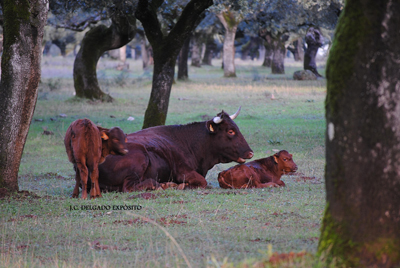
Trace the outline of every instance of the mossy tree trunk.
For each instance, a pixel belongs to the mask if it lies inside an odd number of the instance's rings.
[[[82,41],[80,50],[76,56],[73,69],[74,85],[77,97],[95,100],[100,100],[110,102],[113,100],[111,96],[102,91],[98,82],[97,75],[97,64],[99,59],[106,51],[119,48],[130,42],[134,38],[136,28],[135,19],[132,14],[131,17],[120,14],[113,17],[111,26],[100,25],[95,27],[86,33]]]
[[[307,47],[304,54],[304,67],[303,65],[304,70],[309,70],[313,72],[317,77],[321,77],[317,70],[316,60],[316,56],[319,48],[323,45],[323,37],[319,29],[318,29],[314,27],[310,27],[307,31],[306,35],[305,40]]]
[[[327,64],[326,133],[326,169],[325,174],[327,198],[327,204],[323,221],[318,253],[327,255],[328,261],[335,260],[346,267],[400,267],[400,81],[400,37],[399,33],[400,17],[400,3],[389,0],[376,1],[366,0],[348,0],[338,22],[334,42]]]
[[[0,100],[0,109],[3,113],[0,117],[0,186],[12,191],[18,191],[18,172],[23,151],[37,99],[37,90],[41,74],[42,39],[47,18],[47,0],[36,0],[26,1],[5,0],[1,1],[4,18],[4,48],[2,56],[1,65]]]
[[[205,9],[212,5],[213,0],[191,0],[185,7],[175,26],[171,30],[168,35],[164,35],[157,17],[157,10],[164,1],[149,2],[148,0],[139,0],[137,9],[135,14],[136,18],[140,20],[145,30],[148,39],[153,49],[154,65],[151,95],[149,101],[145,114],[143,128],[165,124],[168,108],[171,89],[174,77],[174,68],[177,57],[185,41],[196,26],[197,19],[202,16]]]
[[[227,11],[217,14],[218,18],[223,25],[225,29],[223,48],[223,61],[224,77],[236,77],[235,62],[234,63],[235,55],[235,48],[234,44],[237,28],[240,20],[236,19],[234,12]]]

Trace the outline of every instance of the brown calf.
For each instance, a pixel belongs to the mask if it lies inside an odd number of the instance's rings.
[[[221,188],[257,188],[274,187],[285,186],[284,182],[280,180],[281,176],[286,173],[295,172],[297,169],[297,165],[293,162],[292,155],[283,150],[272,156],[252,161],[241,165],[237,165],[219,173],[218,178],[219,184]]]
[[[79,187],[82,183],[82,199],[87,199],[87,189],[88,177],[90,173],[91,184],[90,197],[92,198],[101,197],[101,194],[98,182],[98,165],[105,161],[105,157],[110,154],[125,155],[128,151],[126,147],[126,136],[120,128],[116,127],[109,129],[96,126],[93,122],[88,119],[79,119],[71,123],[71,124],[67,130],[64,140],[67,154],[69,159],[74,165],[76,184],[72,196],[75,198],[79,196]]]

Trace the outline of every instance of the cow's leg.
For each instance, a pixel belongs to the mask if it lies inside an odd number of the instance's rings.
[[[79,197],[79,193],[80,181],[81,183],[80,179],[80,175],[79,170],[76,165],[77,164],[74,164],[75,176],[76,183],[72,194],[72,198],[77,198]]]
[[[82,186],[82,199],[86,199],[87,197],[87,189],[88,173],[88,169],[86,165],[86,163],[77,163],[77,169],[79,169],[80,179]]]
[[[126,179],[125,178],[122,190],[123,192],[142,191],[153,190],[157,189],[162,186],[155,180],[153,179],[146,179],[140,182],[133,184],[128,182],[130,181]]]
[[[177,182],[180,183],[185,183],[189,189],[196,188],[206,188],[207,184],[207,182],[205,179],[205,178],[195,171],[191,171],[183,174],[179,174],[177,177]]]

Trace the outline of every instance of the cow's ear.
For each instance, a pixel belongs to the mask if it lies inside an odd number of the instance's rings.
[[[212,120],[210,120],[206,122],[206,127],[209,133],[215,133],[215,125]]]
[[[104,140],[108,140],[109,138],[106,132],[105,131],[101,131],[101,138]]]
[[[274,160],[277,164],[278,163],[279,155],[278,154],[274,154],[273,158],[274,156]]]

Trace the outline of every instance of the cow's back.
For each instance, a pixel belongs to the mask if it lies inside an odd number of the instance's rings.
[[[64,141],[69,160],[73,163],[80,162],[84,162],[90,165],[100,160],[102,144],[99,130],[93,122],[88,119],[78,119],[72,123],[67,130],[66,135]]]

